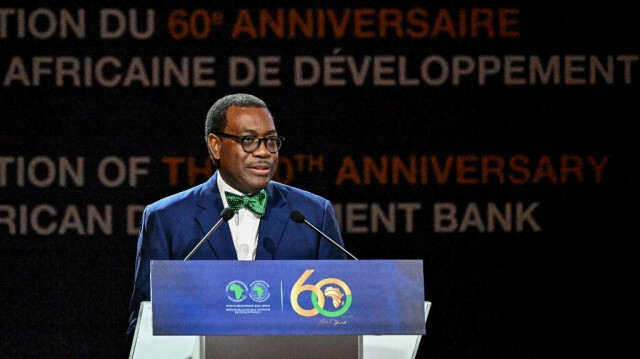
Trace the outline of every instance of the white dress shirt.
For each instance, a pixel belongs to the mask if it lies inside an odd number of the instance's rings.
[[[258,230],[261,216],[253,212],[246,208],[241,208],[228,222],[238,259],[239,260],[255,260],[258,239]],[[218,173],[217,182],[224,207],[228,207],[225,191],[239,195],[245,195],[226,183]]]

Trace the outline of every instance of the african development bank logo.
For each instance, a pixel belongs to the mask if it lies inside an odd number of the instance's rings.
[[[227,284],[226,291],[228,299],[236,303],[244,301],[248,296],[255,302],[260,303],[265,301],[270,297],[269,285],[265,281],[257,280],[253,282],[248,287],[243,281],[235,280]]]
[[[291,292],[291,304],[295,312],[302,316],[311,317],[320,314],[327,317],[337,317],[342,315],[349,309],[352,299],[352,295],[349,287],[341,280],[334,278],[326,278],[315,284],[303,284],[315,270],[308,269],[304,272],[294,285]],[[310,290],[312,309],[305,309],[300,306],[299,301],[299,297],[302,293]],[[325,304],[328,298],[329,304]]]
[[[268,299],[270,295],[269,286],[266,282],[261,280],[253,281],[250,286],[249,295],[254,302],[263,302]]]
[[[228,299],[234,302],[242,302],[247,296],[247,292],[248,292],[246,284],[241,281],[236,280],[229,283],[226,288],[226,292]]]

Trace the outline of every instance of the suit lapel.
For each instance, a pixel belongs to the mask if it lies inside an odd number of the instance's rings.
[[[289,213],[288,203],[279,190],[271,181],[267,187],[268,199],[266,210],[260,221],[258,245],[256,255],[256,259],[273,259],[282,238],[283,233],[288,223]]]
[[[201,189],[198,200],[198,206],[202,209],[196,214],[196,218],[203,232],[203,237],[211,229],[220,218],[220,214],[223,209],[223,203],[218,190],[217,179],[218,172],[216,172],[206,183]],[[207,245],[203,246],[200,250],[207,248],[212,251],[215,259],[230,259],[237,260],[237,255],[233,243],[229,226],[227,222],[223,222],[212,236],[207,241]]]

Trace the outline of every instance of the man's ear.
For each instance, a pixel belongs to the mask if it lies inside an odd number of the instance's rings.
[[[209,134],[208,139],[207,141],[210,152],[213,158],[213,159],[218,160],[220,159],[220,141],[219,137],[213,134]]]

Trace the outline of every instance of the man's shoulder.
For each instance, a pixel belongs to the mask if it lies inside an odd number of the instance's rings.
[[[323,205],[329,201],[325,198],[317,194],[289,185],[274,181],[271,181],[271,183],[278,192],[288,201],[294,202],[299,201],[312,202]]]
[[[164,211],[179,210],[186,206],[192,206],[197,203],[199,196],[205,185],[205,183],[203,183],[174,194],[162,198],[146,206],[148,211]]]

